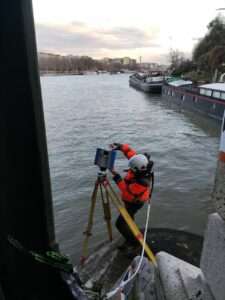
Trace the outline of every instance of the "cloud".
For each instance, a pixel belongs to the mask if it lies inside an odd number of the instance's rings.
[[[67,25],[56,25],[36,24],[36,30],[38,47],[39,51],[53,52],[55,53],[79,55],[88,55],[96,57],[100,57],[108,53],[114,53],[114,55],[119,52],[133,51],[137,49],[155,48],[159,46],[156,42],[159,33],[157,29],[153,28],[147,31],[142,30],[134,27],[117,27],[104,29],[91,27],[84,23],[75,21]]]

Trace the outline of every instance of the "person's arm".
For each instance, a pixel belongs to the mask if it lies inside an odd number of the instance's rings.
[[[130,147],[129,144],[124,144],[114,143],[110,146],[115,150],[120,150],[125,155],[127,159],[129,159],[135,155],[137,154],[135,150]]]
[[[135,150],[131,148],[128,144],[122,144],[121,146],[121,150],[126,157],[128,159],[129,159],[135,155],[137,154]]]

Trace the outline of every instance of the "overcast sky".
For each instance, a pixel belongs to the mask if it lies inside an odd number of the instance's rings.
[[[202,38],[207,30],[207,25],[218,13],[217,9],[225,6],[225,0],[169,0],[135,0],[137,1],[120,0],[33,0],[34,14],[36,25],[37,42],[39,51],[63,54],[86,55],[96,58],[111,57],[119,57],[128,56],[137,59],[141,56],[143,61],[148,62],[159,62],[163,63],[167,62],[169,50],[172,48],[177,49],[189,56],[198,38]],[[221,13],[225,16],[225,10]]]

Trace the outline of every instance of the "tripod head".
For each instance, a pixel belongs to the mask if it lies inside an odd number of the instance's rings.
[[[102,170],[100,169],[97,174],[98,181],[99,183],[103,183],[106,179],[107,178],[107,174],[106,170]]]

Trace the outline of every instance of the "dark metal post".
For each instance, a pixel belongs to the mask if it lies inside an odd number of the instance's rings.
[[[7,236],[11,235],[25,246],[28,250],[43,251],[55,247],[55,239],[48,159],[40,84],[37,61],[37,56],[31,0],[0,0],[0,57],[1,61],[0,68],[1,77],[0,88],[0,176],[1,180],[0,191],[0,283],[6,300],[27,299],[63,299],[67,299],[60,288],[60,278],[58,273],[50,268],[37,263],[11,246],[7,243]]]

